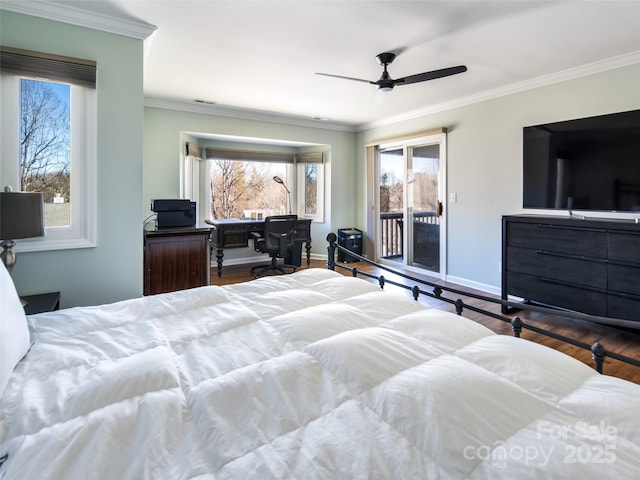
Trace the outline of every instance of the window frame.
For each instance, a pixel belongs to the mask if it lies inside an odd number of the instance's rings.
[[[1,73],[0,78],[0,92],[3,98],[0,115],[3,124],[0,166],[0,180],[2,189],[6,184],[18,192],[20,185],[19,160],[13,162],[9,159],[19,159],[20,117],[20,80],[24,78],[39,81],[49,81],[71,85],[70,120],[70,138],[72,206],[71,225],[63,227],[45,227],[45,236],[31,239],[22,239],[16,242],[15,252],[44,251],[95,247],[97,234],[97,90],[68,82],[38,78],[28,75],[9,73]]]
[[[324,160],[320,161],[304,162],[296,162],[295,165],[297,179],[296,192],[296,208],[295,210],[300,218],[310,218],[313,222],[320,223],[324,223],[324,173],[325,167]],[[317,189],[316,193],[317,209],[317,213],[313,214],[305,212],[306,198],[306,174],[305,167],[310,164],[318,165],[317,178]]]

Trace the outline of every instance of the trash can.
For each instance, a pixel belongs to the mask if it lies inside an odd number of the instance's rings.
[[[359,255],[362,255],[363,239],[363,234],[361,230],[354,228],[346,228],[344,229],[338,229],[337,233],[338,239],[338,245],[344,247],[350,251]],[[340,250],[338,252],[338,262],[351,262],[358,261],[356,258]]]
[[[299,268],[302,264],[302,242],[294,242],[293,246],[288,250],[284,260],[285,264],[292,265]]]

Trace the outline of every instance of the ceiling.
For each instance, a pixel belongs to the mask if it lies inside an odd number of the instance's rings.
[[[331,124],[357,128],[389,122],[613,68],[640,62],[640,0],[528,1],[454,1],[238,0],[195,1],[191,0],[98,0],[33,2],[21,0],[22,10],[33,4],[62,6],[68,17],[88,10],[96,21],[111,25],[114,18],[145,26],[153,33],[145,39],[144,91],[147,104],[164,103],[244,114],[256,113],[310,121],[321,118]],[[316,75],[321,72],[377,81],[383,71],[374,56],[387,50],[398,54],[388,71],[395,78],[457,65],[466,65],[469,71],[454,76],[397,87],[379,102],[374,85]],[[16,10],[17,2],[1,1]]]

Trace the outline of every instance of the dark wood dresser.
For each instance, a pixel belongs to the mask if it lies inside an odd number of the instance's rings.
[[[506,300],[509,294],[526,300],[594,315],[640,321],[640,225],[631,220],[591,219],[530,215],[515,215],[502,217],[502,298]]]
[[[190,288],[209,285],[210,281],[210,228],[203,228],[190,227],[171,229],[144,230],[144,295],[163,293]]]

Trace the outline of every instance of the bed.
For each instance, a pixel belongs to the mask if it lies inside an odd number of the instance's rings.
[[[324,269],[308,269],[289,275],[272,277],[221,287],[211,286],[134,299],[96,307],[79,307],[26,317],[28,351],[7,369],[0,397],[0,479],[244,479],[299,478],[304,479],[637,478],[640,467],[640,385],[604,375],[559,352],[518,338],[495,334],[479,324],[452,313],[430,309],[400,293],[388,292],[369,282]],[[2,284],[2,346],[24,342],[23,318],[11,318],[15,291],[6,274]],[[9,342],[19,329],[22,336]]]

